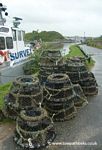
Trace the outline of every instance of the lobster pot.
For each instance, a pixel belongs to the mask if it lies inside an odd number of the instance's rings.
[[[75,84],[80,82],[81,81],[86,81],[89,77],[87,68],[86,68],[84,63],[79,62],[75,62],[70,60],[68,61],[69,60],[66,61],[65,70],[66,74],[69,76],[73,84],[74,83]]]
[[[42,83],[46,82],[48,76],[54,73],[63,73],[64,71],[64,66],[62,63],[61,65],[49,66],[40,66],[40,73],[39,78],[41,82]]]
[[[46,50],[48,51],[44,51],[41,56],[40,63],[40,71],[39,75],[40,73],[39,77],[41,82],[42,83],[46,82],[47,77],[53,73],[63,73],[64,69],[65,65],[64,67],[64,62],[62,56],[61,57],[61,52],[58,50]]]
[[[41,85],[40,87],[39,79],[37,77],[29,76],[20,76],[22,77],[18,77],[13,83],[11,88],[10,89],[9,93],[5,98],[5,107],[7,111],[8,117],[12,118],[16,117],[16,113],[19,113],[20,110],[25,109],[28,107],[33,106],[38,106],[41,101],[42,103],[43,97],[43,91]],[[10,112],[14,112],[14,113],[10,113]]]
[[[67,59],[68,63],[70,61],[71,62],[73,62],[76,63],[74,62],[83,63],[85,64],[86,60],[84,57],[74,56],[72,57]]]
[[[89,79],[88,80],[84,82],[80,82],[80,84],[86,96],[88,96],[97,95],[98,93],[98,85],[96,80],[92,72],[90,73],[89,74]]]
[[[75,96],[73,91],[73,87],[69,78],[66,74],[53,74],[49,76],[48,75],[47,81],[45,85],[45,89],[44,90],[46,94],[44,94],[45,99],[44,104],[45,102],[45,107],[48,112],[49,115],[56,121],[61,121],[68,120],[76,115],[76,110],[74,106],[74,100]]]
[[[27,109],[20,112],[20,116],[18,118],[16,122],[16,129],[14,139],[15,142],[24,149],[35,149],[42,148],[46,146],[51,143],[54,139],[56,134],[55,133],[53,122],[51,120],[47,115],[47,113],[44,109],[37,107],[39,108],[29,107],[31,108],[27,108]]]
[[[61,55],[61,52],[58,50],[46,50],[48,51],[43,51],[42,56],[41,54],[40,64],[42,64],[44,66],[48,65],[49,66],[53,65],[52,66],[59,64],[62,64],[63,63],[63,59]]]
[[[88,104],[87,97],[85,96],[83,91],[80,85],[78,84],[74,84],[74,88],[75,94],[74,103],[77,108],[84,106],[87,104]]]
[[[80,84],[81,88],[82,88],[85,95],[88,96],[94,95],[98,94],[98,85],[94,75],[92,72],[88,72],[87,67],[86,69],[85,64],[80,62],[76,61],[76,58],[74,63],[74,59],[72,60],[68,60],[66,61],[65,70],[66,74],[69,75],[70,79],[71,79],[72,83],[76,84],[76,83]]]
[[[98,87],[98,84],[94,75],[92,72],[89,72],[89,78],[93,79],[94,80],[94,84]]]

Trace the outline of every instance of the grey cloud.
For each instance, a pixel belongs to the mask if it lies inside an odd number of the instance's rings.
[[[101,15],[102,17],[102,0],[36,0],[21,0],[3,0],[3,4],[4,2],[8,7],[9,14],[11,17],[16,16],[22,17],[24,19],[23,22],[22,27],[23,27],[27,30],[25,31],[30,31],[35,29],[46,30],[56,30],[66,35],[71,35],[76,34],[83,35],[83,34],[86,30],[88,36],[89,35],[94,35],[96,36],[101,34],[102,32],[101,25],[102,27]]]

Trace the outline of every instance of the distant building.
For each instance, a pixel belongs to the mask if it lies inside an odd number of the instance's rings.
[[[65,37],[65,40],[66,38],[69,42],[76,43],[85,42],[86,38],[84,37],[77,36],[74,36],[70,37]]]

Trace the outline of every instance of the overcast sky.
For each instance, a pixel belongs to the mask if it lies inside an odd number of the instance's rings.
[[[32,32],[30,31],[35,30],[39,29],[39,31],[45,30],[49,31],[50,30],[54,30],[59,32],[63,34],[64,35],[71,36],[76,35],[83,36],[85,31],[85,36],[98,36],[102,35],[102,0],[1,0],[2,3],[6,5],[8,9],[9,17],[7,17],[8,22],[12,21],[12,17],[16,16],[19,17],[23,18],[22,26],[25,30],[27,32]]]

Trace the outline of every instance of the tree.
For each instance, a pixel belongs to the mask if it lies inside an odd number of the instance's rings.
[[[30,33],[26,33],[25,36],[25,40],[28,41],[32,41],[41,39],[41,40],[46,42],[47,40],[47,42],[54,41],[62,39],[64,39],[64,37],[59,33],[55,31],[46,31],[38,32],[38,29],[37,31],[33,31]]]

